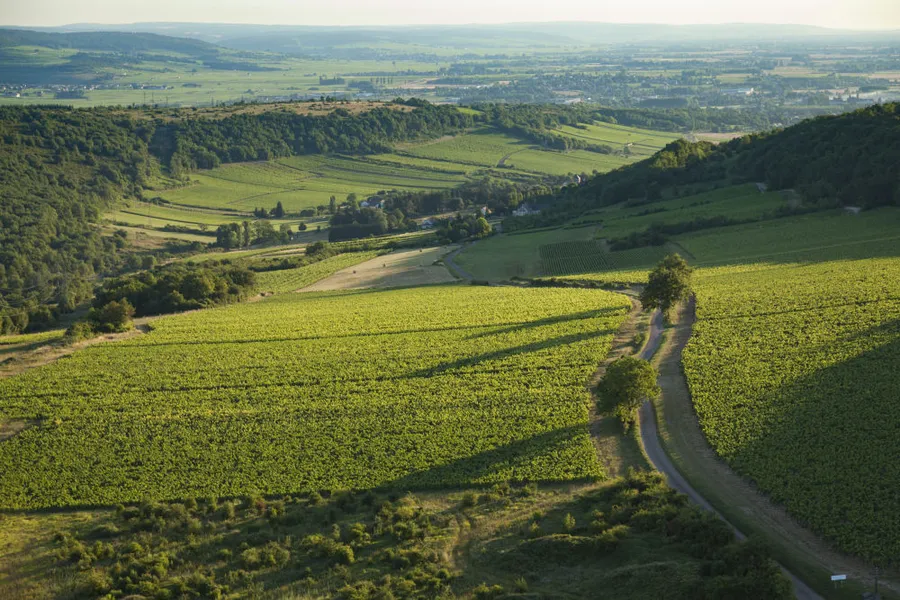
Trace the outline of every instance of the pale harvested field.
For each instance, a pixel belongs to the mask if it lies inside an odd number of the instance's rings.
[[[456,280],[443,264],[433,264],[458,246],[442,246],[442,247],[396,251],[340,271],[301,290],[305,292],[310,291],[324,291],[354,289],[402,287],[453,282]]]

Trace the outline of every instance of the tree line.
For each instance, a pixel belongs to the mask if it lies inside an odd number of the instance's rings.
[[[0,107],[0,282],[0,334],[17,333],[46,323],[54,317],[49,311],[65,313],[92,297],[94,280],[142,266],[127,258],[127,235],[105,235],[98,225],[103,214],[123,198],[150,200],[147,193],[160,173],[160,163],[168,166],[172,175],[183,176],[188,170],[241,160],[258,160],[297,153],[330,152],[365,153],[389,149],[392,142],[438,136],[471,126],[473,119],[452,107],[432,105],[426,102],[409,101],[401,109],[379,108],[358,115],[339,109],[326,116],[299,115],[285,111],[235,115],[219,119],[191,119],[189,110],[177,111],[173,121],[115,107],[81,109],[59,106],[27,107]],[[254,225],[253,238],[268,241],[282,239],[290,233],[262,223]],[[219,245],[230,248],[247,242],[243,224],[238,231],[216,232]]]
[[[873,106],[836,116],[820,116],[788,128],[747,135],[718,145],[707,142],[674,141],[646,160],[590,178],[585,186],[564,188],[554,195],[551,208],[536,216],[511,220],[503,227],[509,231],[526,227],[555,225],[570,220],[590,209],[625,202],[636,204],[655,202],[680,195],[695,185],[722,186],[746,183],[764,183],[770,190],[792,189],[803,199],[804,211],[844,205],[857,206],[867,209],[883,206],[900,206],[900,181],[897,177],[897,166],[900,162],[900,103]],[[736,222],[725,216],[723,221],[695,222],[657,227],[620,242],[621,248],[658,243],[665,235]]]
[[[435,105],[425,102],[415,102],[412,110],[399,110],[388,107],[380,107],[354,115],[341,107],[324,116],[313,116],[282,110],[275,110],[257,114],[237,114],[218,119],[184,117],[176,121],[162,124],[156,129],[151,147],[176,177],[197,169],[210,169],[224,163],[267,160],[294,155],[340,153],[345,154],[368,154],[392,151],[392,143],[440,136],[457,132],[473,125],[472,117],[459,111],[455,107]]]

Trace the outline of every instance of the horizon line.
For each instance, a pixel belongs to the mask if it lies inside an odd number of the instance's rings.
[[[783,27],[801,27],[832,32],[853,33],[881,33],[900,32],[900,28],[895,27],[879,28],[839,28],[808,23],[786,22],[780,23],[749,21],[729,21],[713,23],[688,23],[613,21],[540,20],[542,21],[517,21],[437,23],[355,24],[335,24],[265,23],[218,21],[136,21],[128,23],[120,22],[77,22],[58,25],[24,24],[0,24],[0,28],[15,28],[24,29],[33,28],[104,27],[131,27],[145,25],[186,25],[268,27],[291,28],[337,28],[341,29],[362,28],[380,29],[426,27],[478,27],[561,24],[631,26],[660,26],[676,28],[697,27],[758,26]]]

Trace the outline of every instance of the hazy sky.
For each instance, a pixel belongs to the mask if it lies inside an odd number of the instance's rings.
[[[125,23],[155,21],[305,24],[310,25],[353,25],[494,23],[533,21],[588,21],[642,23],[799,23],[841,28],[900,29],[900,0],[513,0],[120,0],[0,0],[0,25],[57,25],[75,23]]]

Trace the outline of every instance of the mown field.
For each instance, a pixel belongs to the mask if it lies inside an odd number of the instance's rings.
[[[900,555],[900,523],[896,518],[900,505],[896,492],[900,485],[897,389],[896,367],[900,364],[900,258],[890,257],[815,263],[710,268],[699,271],[696,284],[698,319],[684,355],[684,365],[700,424],[715,451],[789,511],[845,551],[868,558],[883,559]]]
[[[0,382],[0,418],[33,425],[0,445],[0,505],[9,509],[140,501],[149,498],[175,498],[386,486],[403,489],[518,480],[569,480],[604,476],[587,430],[588,396],[583,384],[609,350],[612,336],[631,306],[625,297],[599,291],[438,286],[394,291],[280,295],[260,302],[201,311],[154,321],[153,332],[115,344],[91,346],[60,362]]]
[[[232,164],[192,174],[193,185],[158,193],[162,198],[179,205],[250,211],[257,207],[272,209],[280,200],[287,211],[296,211],[328,204],[332,194],[342,200],[351,192],[363,196],[387,189],[408,190],[438,190],[454,187],[466,181],[464,175],[446,171],[436,171],[411,165],[395,164],[359,157],[317,156],[292,157],[269,162]]]
[[[377,256],[379,252],[356,252],[336,255],[306,266],[289,269],[257,273],[256,277],[259,290],[263,292],[284,293],[298,290],[348,267],[361,263]]]
[[[657,263],[668,254],[678,250],[670,245],[644,247],[612,252],[608,250],[604,242],[596,240],[584,240],[582,241],[559,242],[539,246],[542,276],[555,276],[627,269],[642,265],[652,265]]]
[[[489,128],[482,128],[468,134],[425,144],[404,148],[403,153],[416,158],[488,168],[501,166],[511,170],[537,174],[564,175],[571,173],[590,173],[595,170],[605,172],[633,161],[623,156],[602,154],[581,150],[562,152],[545,150],[531,143]]]
[[[617,151],[625,151],[636,157],[644,158],[651,155],[667,144],[682,136],[676,134],[642,129],[615,124],[598,122],[593,124],[585,124],[578,127],[564,126],[559,131],[567,136],[582,139],[590,143],[610,146]]]

